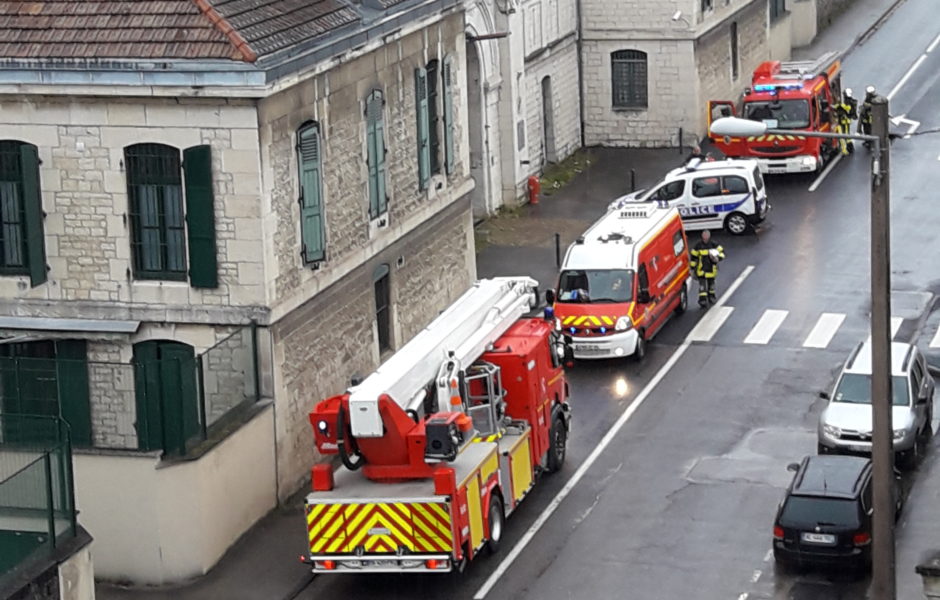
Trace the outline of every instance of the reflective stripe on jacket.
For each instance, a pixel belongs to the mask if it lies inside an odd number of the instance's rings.
[[[722,246],[711,240],[707,243],[700,240],[690,251],[691,256],[690,265],[694,270],[697,277],[702,278],[716,278],[718,270],[718,263],[725,258]],[[713,260],[709,252],[712,248],[718,251],[718,260]]]

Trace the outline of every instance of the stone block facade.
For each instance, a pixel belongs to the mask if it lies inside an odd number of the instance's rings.
[[[278,425],[279,487],[288,494],[304,482],[316,457],[308,413],[318,401],[345,392],[353,376],[367,376],[385,357],[379,352],[373,274],[380,265],[388,265],[391,296],[392,347],[397,349],[418,332],[468,288],[475,277],[473,235],[469,196],[439,213],[350,272],[345,277],[275,323],[272,328],[275,351],[276,378],[280,383],[277,399]]]
[[[572,34],[557,41],[557,45],[547,48],[526,62],[525,99],[529,169],[529,174],[538,173],[546,163],[562,161],[580,147],[580,102],[576,37]],[[546,145],[545,128],[550,126],[553,140],[553,149]],[[545,111],[546,102],[551,102],[549,125],[545,124]],[[543,93],[550,89],[550,100]],[[549,84],[542,83],[548,78]]]
[[[817,29],[821,30],[831,25],[833,19],[853,5],[856,0],[815,0],[817,8],[816,12],[817,24]]]
[[[129,309],[133,307],[252,306],[265,304],[264,288],[252,270],[263,266],[261,239],[236,238],[236,218],[259,215],[260,177],[256,112],[253,106],[236,101],[221,108],[216,100],[25,97],[0,96],[0,138],[35,144],[42,164],[40,170],[48,275],[48,282],[30,289],[27,276],[0,277],[0,295],[5,301],[32,300],[60,301],[50,307],[40,303],[43,316],[85,317],[90,301]],[[124,163],[124,148],[137,143],[162,143],[181,150],[206,143],[211,146],[219,283],[216,289],[197,289],[184,282],[135,279],[132,274],[127,176]],[[19,314],[29,315],[31,302],[19,306]]]

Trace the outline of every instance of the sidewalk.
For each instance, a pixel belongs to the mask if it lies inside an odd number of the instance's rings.
[[[631,191],[631,169],[635,172],[636,189],[652,185],[669,169],[681,164],[689,151],[688,144],[681,154],[678,149],[622,149],[584,148],[578,156],[591,161],[564,186],[557,189],[544,189],[539,204],[523,206],[482,223],[476,230],[478,277],[527,274],[537,279],[542,290],[552,284],[557,271],[555,255],[555,233],[559,235],[561,253],[591,223],[601,216],[612,199]],[[193,582],[156,588],[126,587],[100,581],[96,586],[97,600],[258,600],[292,600],[311,580],[309,568],[297,559],[305,550],[304,522],[300,496],[288,506],[273,511],[242,536],[209,573]],[[897,0],[856,0],[853,9],[839,16],[830,28],[820,33],[813,44],[799,50],[800,55],[813,55],[831,48],[847,48],[894,6]],[[930,499],[940,497],[940,465],[927,465],[914,493],[924,495],[917,500],[926,509]],[[940,523],[921,536],[940,545]],[[899,570],[899,581],[914,571],[906,558]],[[909,593],[897,597],[907,599],[921,596]]]

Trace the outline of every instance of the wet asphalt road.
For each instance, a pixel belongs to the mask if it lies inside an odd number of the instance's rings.
[[[721,269],[719,296],[746,268],[755,267],[725,303],[728,318],[708,342],[692,342],[521,555],[507,569],[487,597],[540,600],[625,597],[643,599],[730,598],[806,600],[865,597],[869,581],[826,572],[777,573],[769,556],[771,519],[790,476],[785,465],[815,451],[815,423],[822,404],[815,392],[828,387],[851,348],[868,335],[868,248],[869,164],[866,150],[842,161],[812,194],[810,176],[777,177],[767,180],[774,208],[767,227],[757,234],[739,238],[717,235],[728,256]],[[643,364],[626,361],[582,362],[569,372],[576,418],[565,469],[544,479],[509,522],[501,554],[476,560],[463,575],[317,577],[300,598],[471,598],[640,391],[683,343],[702,313],[694,308],[661,331]],[[915,340],[925,351],[936,331],[940,317],[932,311],[934,293],[940,293],[936,207],[940,199],[940,134],[897,140],[892,147],[892,252],[896,315],[905,318],[895,339]],[[844,83],[861,93],[869,82],[886,94],[940,33],[933,0],[908,0],[884,25],[845,60]],[[641,184],[648,184],[679,160],[674,150],[642,155],[606,151],[587,177],[578,178],[569,193],[538,206],[540,216],[566,222],[595,219],[610,199],[629,190],[628,168],[635,167]],[[891,113],[920,122],[919,131],[940,127],[940,49],[935,49],[892,98]],[[551,235],[536,231],[546,242],[538,249],[491,246],[480,253],[479,276],[528,272],[548,284],[555,268]],[[846,315],[841,326],[825,349],[803,348],[805,338],[823,312]],[[789,312],[766,346],[742,343],[767,308]],[[906,528],[917,526],[902,519],[897,539],[903,546]],[[917,471],[908,475],[908,484],[917,487]]]

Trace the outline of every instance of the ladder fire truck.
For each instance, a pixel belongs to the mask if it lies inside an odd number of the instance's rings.
[[[751,86],[747,88],[739,101],[708,101],[708,126],[715,119],[727,116],[737,116],[766,123],[768,128],[825,132],[835,131],[837,123],[836,106],[841,101],[841,62],[839,53],[829,52],[813,61],[767,61],[760,64],[753,73]],[[838,150],[838,141],[794,135],[771,134],[751,137],[726,137],[711,135],[713,144],[728,157],[736,158],[743,157],[756,158],[763,173],[791,173],[819,171]]]
[[[339,455],[343,467],[317,463],[312,469],[312,491],[304,501],[310,552],[303,558],[317,573],[362,572],[447,572],[461,569],[482,550],[497,551],[505,522],[528,493],[542,471],[557,471],[564,461],[570,417],[563,363],[572,357],[566,340],[555,330],[554,315],[546,308],[544,318],[524,316],[538,305],[537,281],[524,277],[482,279],[369,376],[343,394],[319,402],[309,415],[318,451],[325,455]]]

